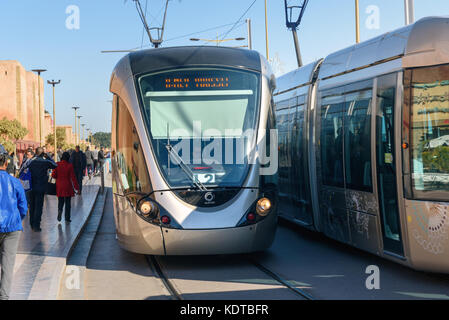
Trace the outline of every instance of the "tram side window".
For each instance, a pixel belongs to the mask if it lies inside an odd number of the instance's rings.
[[[147,167],[135,125],[131,116],[125,104],[122,99],[118,99],[117,118],[118,120],[116,137],[117,147],[116,158],[120,183],[118,188],[123,195],[131,192],[136,192],[149,193],[151,190]]]
[[[277,121],[278,137],[279,159],[279,173],[281,177],[287,177],[287,173],[286,171],[289,165],[288,148],[288,121],[289,109],[288,107],[284,109],[277,110]]]
[[[345,165],[346,187],[351,189],[372,192],[371,151],[371,115],[372,89],[346,94],[344,127],[345,127],[344,143],[345,153]]]
[[[320,133],[321,153],[322,179],[323,184],[338,187],[344,187],[343,168],[343,115],[345,103],[343,95],[332,95],[334,96],[323,97],[321,105],[321,135]]]
[[[418,193],[420,198],[442,198],[431,194],[435,192],[445,192],[449,191],[449,65],[442,66],[413,69],[411,71],[411,83],[407,84],[410,88],[411,122],[411,153],[412,185],[414,193]]]

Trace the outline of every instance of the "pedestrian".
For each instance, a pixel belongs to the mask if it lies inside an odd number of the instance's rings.
[[[25,176],[29,170],[29,165],[34,156],[34,151],[30,148],[29,148],[26,153],[26,158],[25,156],[23,160],[18,175],[19,179],[22,179],[22,172]],[[23,185],[25,190],[26,197],[28,204],[31,202],[31,192],[32,194],[31,185],[31,177],[29,177],[28,182],[28,186]]]
[[[58,199],[58,216],[57,220],[61,221],[62,217],[62,213],[65,205],[65,220],[67,223],[71,222],[71,198],[75,195],[74,188],[77,193],[79,189],[79,185],[75,175],[74,167],[70,162],[70,155],[68,152],[64,152],[61,157],[61,161],[57,163],[57,168],[52,172],[52,177],[56,179],[56,191]]]
[[[6,171],[12,176],[15,176],[16,171],[15,160],[14,152],[12,152],[9,156],[7,155],[9,159],[8,158],[8,163]]]
[[[4,148],[0,144],[0,235],[0,269],[1,273],[0,284],[0,300],[8,300],[12,283],[15,260],[20,237],[20,232],[23,231],[22,222],[26,215],[28,208],[24,190],[19,180],[13,177],[6,172],[9,158],[7,153],[3,152]]]
[[[86,170],[86,158],[84,154],[80,149],[80,146],[76,146],[75,150],[72,154],[70,158],[70,163],[73,165],[75,174],[79,187],[79,193],[81,196],[82,192],[82,184],[85,168]]]
[[[59,162],[62,158],[63,150],[60,148],[58,148],[57,154]]]
[[[93,169],[94,161],[92,150],[91,152],[88,146],[86,149],[85,155],[86,157],[86,162],[87,170],[89,178],[90,180],[91,178],[93,173]]]
[[[36,150],[35,156],[30,162],[28,166],[31,173],[32,189],[30,200],[30,224],[33,231],[40,232],[41,230],[40,226],[43,208],[45,192],[46,192],[48,181],[48,170],[57,168],[57,165],[50,159],[46,158],[44,153],[43,148],[39,147]]]
[[[95,146],[94,150],[92,150],[93,157],[94,161],[94,175],[96,175],[98,171],[98,156],[99,152],[97,146]]]
[[[104,169],[103,168],[103,167],[105,159],[104,148],[102,147],[100,147],[100,150],[98,154],[99,169],[99,171]]]

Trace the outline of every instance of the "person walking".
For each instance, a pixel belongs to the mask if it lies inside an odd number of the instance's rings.
[[[104,149],[105,148],[101,147],[99,152],[98,155],[99,171],[100,173],[100,170],[103,170],[103,167],[105,159]]]
[[[75,174],[79,187],[79,193],[81,196],[82,192],[82,184],[85,168],[86,170],[86,158],[83,152],[81,151],[79,145],[78,147],[77,145],[75,150],[72,154],[70,158],[70,163],[73,165]]]
[[[87,170],[89,178],[90,180],[91,178],[93,173],[93,169],[94,161],[92,150],[91,152],[88,146],[86,149],[85,155],[86,157],[86,162]]]
[[[62,217],[62,213],[65,205],[65,220],[67,223],[71,222],[71,198],[75,195],[74,188],[77,192],[79,190],[79,186],[75,174],[74,168],[70,161],[70,155],[68,152],[64,152],[61,157],[61,161],[57,163],[57,168],[52,172],[52,177],[56,179],[56,191],[58,199],[58,216],[57,220],[61,221]]]
[[[0,144],[0,235],[0,269],[1,273],[0,284],[0,300],[8,300],[12,283],[15,260],[20,237],[20,232],[23,231],[22,222],[26,215],[28,208],[24,190],[19,180],[13,177],[6,172],[9,158],[8,154],[4,152],[4,148]]]
[[[28,166],[31,173],[32,189],[30,200],[30,224],[33,231],[40,232],[41,230],[40,226],[43,208],[45,192],[46,192],[48,181],[48,170],[57,168],[57,165],[50,159],[46,158],[43,148],[39,147],[36,150],[35,156],[30,162]]]
[[[28,150],[27,148],[26,156],[23,160],[18,175],[19,179],[22,179],[22,173],[26,174],[29,169],[29,165],[32,160],[34,156],[34,152],[30,147]],[[31,185],[31,181],[32,180],[28,179],[28,187],[24,186],[26,197],[28,204],[31,202],[31,192],[32,194]]]
[[[97,146],[95,146],[94,150],[92,150],[94,165],[94,175],[96,175],[98,171],[98,156],[99,152],[97,148]]]

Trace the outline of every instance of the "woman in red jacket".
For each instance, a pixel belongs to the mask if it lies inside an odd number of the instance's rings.
[[[70,158],[70,154],[68,152],[64,152],[61,158],[61,161],[57,163],[57,168],[53,170],[52,177],[56,179],[56,191],[58,199],[58,221],[61,221],[62,213],[65,204],[65,222],[71,222],[71,198],[75,195],[74,188],[78,193],[79,187],[74,171],[73,165],[69,162]]]

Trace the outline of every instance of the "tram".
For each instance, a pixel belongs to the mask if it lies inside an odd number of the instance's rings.
[[[232,48],[208,47],[174,47],[138,51],[130,53],[119,61],[113,72],[110,83],[110,90],[113,94],[112,131],[112,164],[114,213],[118,242],[125,249],[137,253],[157,255],[198,255],[242,253],[265,250],[273,241],[277,223],[277,177],[274,171],[268,175],[270,170],[269,144],[270,136],[265,132],[271,132],[275,125],[272,95],[275,85],[275,78],[266,60],[255,51]],[[277,168],[277,158],[271,163]]]
[[[449,273],[449,41],[449,17],[427,17],[413,24],[339,51],[278,78],[274,95],[277,125],[279,132],[279,215],[309,229],[320,232],[334,239],[418,270]]]

